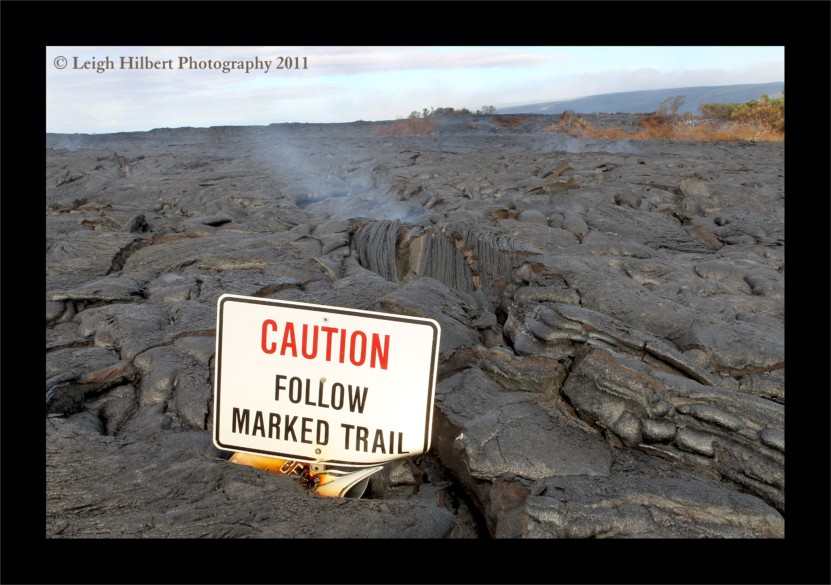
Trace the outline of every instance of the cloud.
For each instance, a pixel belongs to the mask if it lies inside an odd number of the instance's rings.
[[[469,49],[422,47],[318,47],[311,51],[309,57],[309,65],[318,75],[349,75],[365,73],[430,69],[539,67],[551,62],[552,57],[521,51],[507,51],[503,49],[473,48]]]

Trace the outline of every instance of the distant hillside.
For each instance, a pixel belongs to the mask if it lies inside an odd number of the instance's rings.
[[[707,103],[742,103],[759,98],[766,93],[770,97],[779,97],[784,88],[784,82],[773,83],[718,86],[705,86],[613,93],[589,96],[577,99],[547,102],[501,108],[497,108],[498,114],[518,114],[523,113],[560,114],[567,110],[585,114],[602,112],[611,113],[643,113],[655,111],[665,99],[681,95],[685,96],[685,100],[678,112],[698,114],[699,105]]]

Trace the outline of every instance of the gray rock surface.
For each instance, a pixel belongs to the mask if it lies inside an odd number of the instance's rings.
[[[111,135],[46,135],[46,538],[562,538],[783,539],[785,534],[784,235],[784,144],[778,143],[705,143],[583,140],[544,130],[545,116],[528,116],[518,127],[497,126],[489,116],[469,116],[469,124],[440,123],[433,136],[378,136],[379,123],[164,129]],[[211,443],[217,298],[224,292],[433,318],[443,327],[431,451],[419,457],[387,464],[360,500],[313,497],[292,478],[233,464]]]

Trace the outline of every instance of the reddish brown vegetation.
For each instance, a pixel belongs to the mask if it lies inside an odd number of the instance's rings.
[[[627,131],[621,128],[600,128],[586,122],[575,126],[567,126],[557,123],[548,126],[546,130],[565,133],[579,137],[599,139],[654,139],[659,138],[677,140],[704,141],[734,141],[743,140],[766,141],[784,141],[784,133],[758,123],[738,122],[716,122],[705,120],[665,120],[658,117],[650,116],[642,120],[640,129],[633,131]]]
[[[493,124],[497,126],[504,127],[515,127],[523,124],[523,120],[520,116],[494,115],[492,120]]]
[[[435,134],[431,120],[424,118],[411,118],[402,120],[398,120],[388,125],[382,126],[373,133],[377,136],[391,136],[414,135],[431,135]]]
[[[701,107],[702,116],[684,115],[677,114],[683,100],[683,95],[663,102],[656,112],[643,114],[639,130],[627,131],[621,128],[598,128],[570,111],[563,112],[556,123],[549,125],[545,130],[564,133],[581,137],[599,139],[662,139],[700,141],[784,141],[784,98],[773,100],[764,95],[759,102],[754,100],[745,104],[707,104]]]

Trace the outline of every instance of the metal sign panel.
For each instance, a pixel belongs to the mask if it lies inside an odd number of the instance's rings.
[[[213,443],[220,449],[268,455],[285,459],[352,466],[372,465],[426,452],[430,446],[440,331],[439,323],[430,319],[328,306],[226,294],[218,298],[214,394]]]

